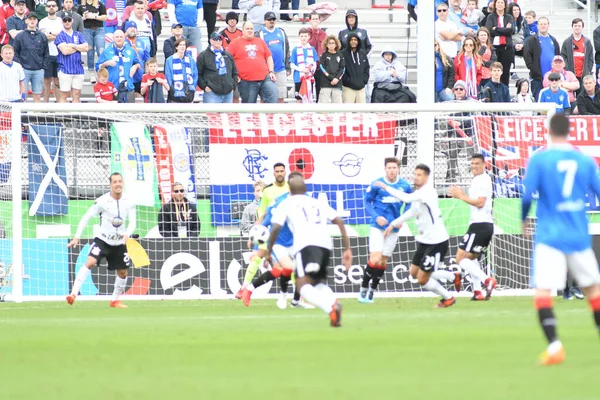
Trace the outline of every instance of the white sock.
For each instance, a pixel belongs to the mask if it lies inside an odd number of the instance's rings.
[[[460,262],[459,266],[465,270],[467,274],[471,275],[471,280],[474,291],[480,291],[482,287],[481,283],[487,279],[487,275],[482,271],[477,260],[472,260],[465,258]]]
[[[121,278],[117,275],[115,279],[114,290],[112,296],[111,301],[116,301],[120,295],[121,295],[126,292],[125,291],[127,282],[127,277],[125,278]]]
[[[554,342],[550,343],[548,347],[547,348],[547,352],[552,355],[555,354],[562,349],[562,342],[561,344],[560,340],[555,340]]]
[[[455,277],[454,273],[450,271],[444,270],[436,270],[431,274],[431,278],[438,280],[438,281],[442,279],[449,281],[453,281]]]
[[[76,296],[78,295],[81,287],[83,283],[84,283],[91,271],[90,269],[84,266],[78,271],[78,272],[74,281],[73,286],[71,293],[72,294]]]
[[[322,283],[318,283],[315,287],[321,294],[326,301],[330,304],[331,308],[336,303],[337,299],[334,293],[331,288],[327,285]]]
[[[255,289],[254,285],[251,283],[247,285],[245,289],[249,290],[251,292]]]
[[[323,310],[325,313],[329,314],[332,310],[333,302],[332,304],[331,299],[328,298],[327,294],[309,284],[302,285],[302,287],[300,292],[302,297],[307,301],[312,304]]]
[[[433,279],[429,279],[429,280],[426,284],[422,286],[423,288],[441,296],[446,300],[450,299],[453,297],[437,280]]]

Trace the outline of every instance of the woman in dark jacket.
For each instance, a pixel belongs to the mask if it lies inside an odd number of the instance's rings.
[[[492,42],[496,51],[497,59],[503,66],[503,73],[501,77],[501,82],[508,86],[510,79],[510,70],[514,55],[514,51],[512,43],[512,36],[514,32],[514,17],[506,12],[506,0],[493,0],[489,7],[492,11],[486,21],[486,28],[491,32]]]
[[[443,51],[440,51],[437,39],[435,42],[435,57],[436,77],[435,81],[436,93],[435,102],[441,102],[454,100],[454,96],[452,92],[455,80],[455,74],[453,60],[445,55]]]

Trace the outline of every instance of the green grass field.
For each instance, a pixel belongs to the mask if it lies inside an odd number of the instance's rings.
[[[600,397],[597,382],[600,371],[600,343],[585,302],[556,300],[560,334],[567,351],[567,361],[561,366],[539,367],[536,360],[545,345],[530,298],[497,298],[485,303],[472,303],[463,297],[450,309],[432,309],[435,299],[380,299],[374,304],[366,306],[346,298],[342,329],[328,327],[328,317],[319,310],[276,309],[274,301],[256,301],[247,309],[238,301],[130,302],[127,310],[109,309],[107,302],[80,302],[71,307],[61,303],[0,304],[0,398],[9,400],[32,399],[288,399],[485,399],[596,400]]]

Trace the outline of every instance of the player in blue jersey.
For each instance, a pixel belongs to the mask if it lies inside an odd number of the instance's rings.
[[[536,214],[537,218],[533,258],[532,285],[535,289],[535,306],[538,312],[540,323],[549,344],[541,359],[543,366],[561,363],[565,358],[565,352],[556,332],[556,320],[554,314],[551,294],[553,290],[559,290],[565,287],[566,275],[568,270],[582,288],[588,299],[593,312],[596,326],[600,331],[600,274],[596,257],[593,251],[586,213],[586,193],[590,188],[600,197],[600,179],[595,161],[574,148],[568,143],[569,121],[565,115],[557,114],[551,118],[549,131],[552,144],[546,149],[535,153],[530,160],[526,171],[525,190],[522,200],[523,233],[529,232],[529,221],[527,217],[532,203],[533,193],[538,193]]]
[[[364,273],[360,293],[358,300],[362,303],[372,303],[375,290],[384,273],[388,259],[392,254],[397,242],[399,228],[394,230],[388,237],[384,238],[384,232],[389,223],[400,216],[404,203],[374,184],[379,181],[390,187],[408,193],[412,193],[411,185],[399,177],[399,160],[393,157],[384,159],[385,171],[385,176],[374,181],[366,190],[364,200],[366,209],[371,216],[371,225],[369,239],[369,261]]]
[[[274,263],[271,269],[262,274],[252,283],[242,290],[241,299],[246,306],[249,306],[251,297],[254,289],[280,277],[280,286],[281,296],[277,302],[277,306],[281,309],[287,308],[287,291],[289,283],[291,279],[294,265],[292,255],[293,235],[286,222],[281,229],[278,237],[273,247],[272,256]],[[272,205],[267,208],[265,216],[260,223],[266,227],[270,227],[273,213],[282,201],[289,197],[289,191],[277,197]],[[300,295],[299,291],[295,291],[291,305],[295,308],[314,308],[314,306],[305,303],[300,300]],[[297,172],[291,172],[288,177],[288,183],[296,177],[303,175]]]

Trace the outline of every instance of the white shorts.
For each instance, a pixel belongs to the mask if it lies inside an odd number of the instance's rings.
[[[293,263],[294,257],[292,251],[292,247],[287,247],[277,244],[275,244],[272,249],[273,261],[279,264],[281,267],[293,269]]]
[[[287,73],[285,69],[284,71],[278,72],[275,73],[277,90],[278,90],[278,98],[280,99],[284,99],[288,97],[287,77]]]
[[[600,284],[600,274],[596,257],[594,252],[591,248],[586,250],[568,254],[544,244],[537,244],[534,249],[533,260],[532,286],[539,289],[560,290],[565,288],[567,274],[567,270],[570,271],[578,286],[583,288],[591,286],[595,284]]]
[[[84,76],[83,74],[75,75],[66,74],[60,71],[59,70],[58,75],[60,90],[62,92],[68,92],[72,90],[70,89],[80,90],[83,88]]]
[[[370,228],[369,243],[369,253],[377,252],[381,252],[383,256],[390,257],[392,254],[397,244],[398,232],[393,232],[386,238],[384,238],[384,231],[373,227]]]

